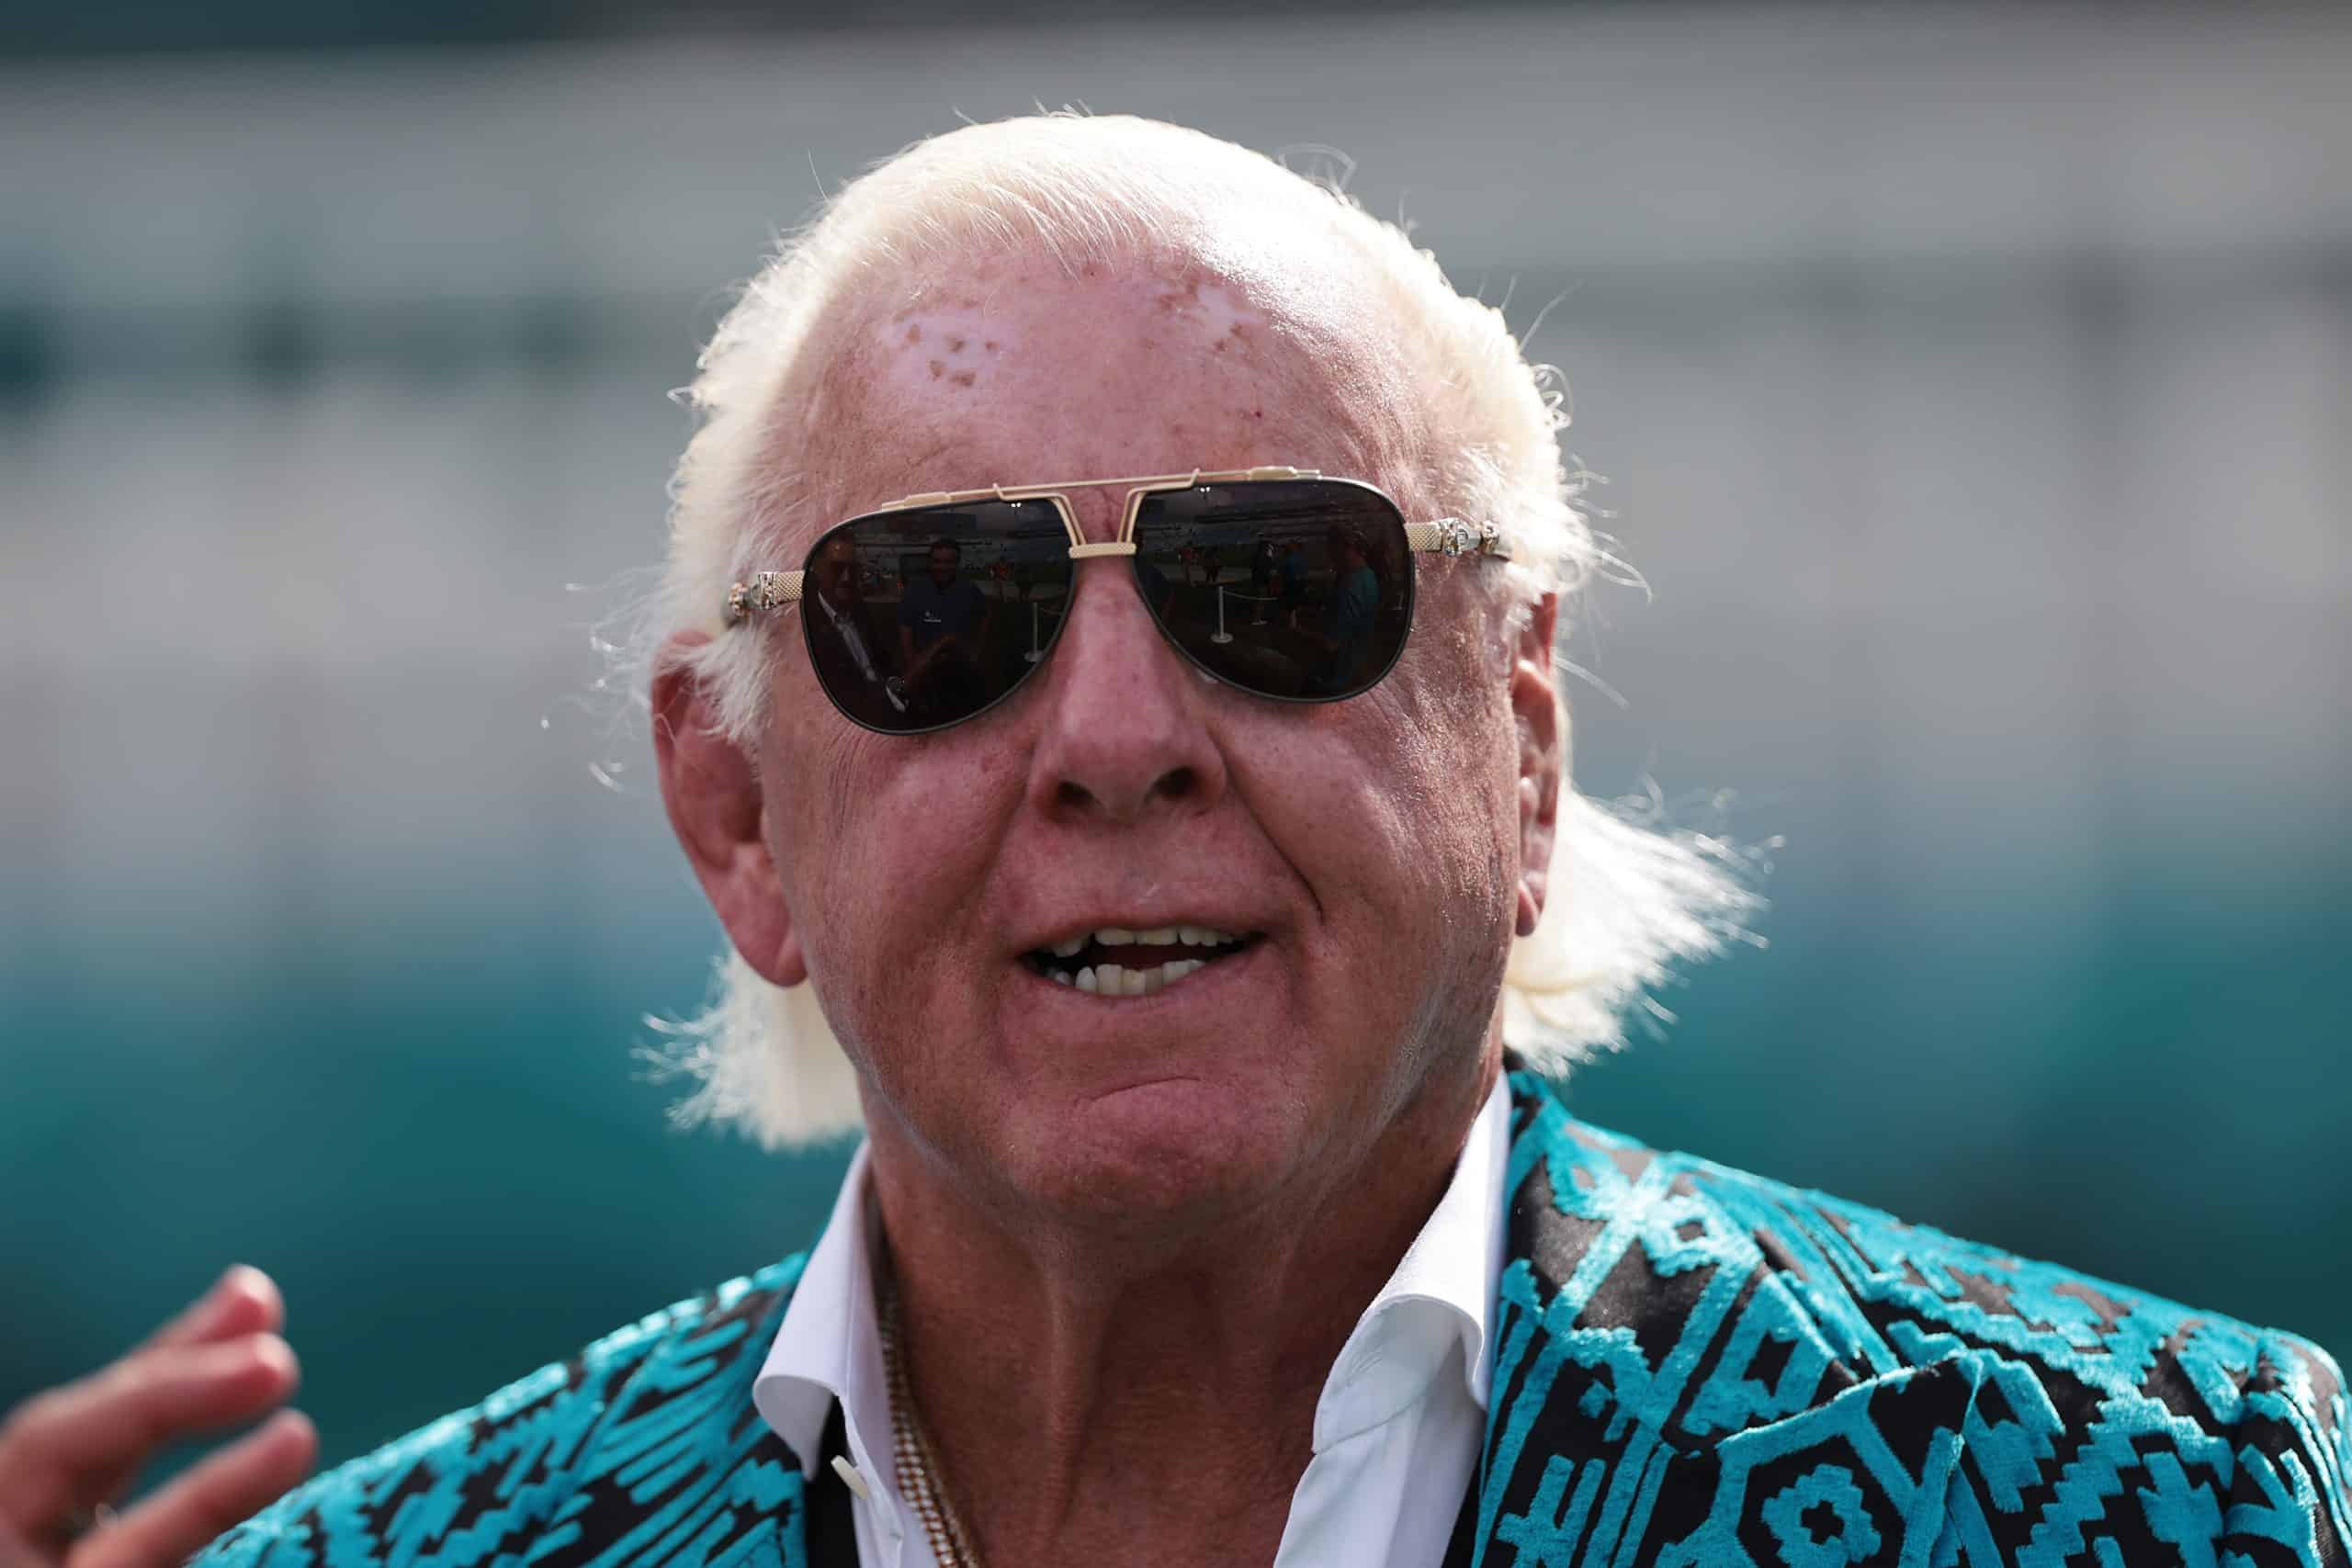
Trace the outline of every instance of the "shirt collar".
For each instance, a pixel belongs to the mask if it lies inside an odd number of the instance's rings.
[[[835,1400],[842,1404],[849,1459],[870,1479],[890,1481],[890,1416],[870,1265],[871,1245],[867,1230],[868,1149],[861,1141],[847,1168],[829,1222],[805,1267],[753,1386],[752,1398],[760,1416],[800,1459],[804,1474],[814,1474],[824,1427]]]
[[[1341,1349],[1318,1399],[1312,1446],[1318,1452],[1348,1437],[1391,1419],[1422,1396],[1459,1347],[1466,1395],[1483,1410],[1488,1402],[1490,1321],[1505,1237],[1502,1195],[1507,1175],[1510,1105],[1507,1083],[1500,1077],[1472,1125],[1445,1192]],[[822,1431],[833,1401],[842,1403],[850,1460],[869,1478],[895,1490],[890,1457],[890,1418],[870,1268],[871,1242],[867,1230],[868,1151],[862,1143],[853,1156],[825,1231],[808,1258],[752,1390],[760,1417],[800,1457],[804,1472],[814,1474]]]
[[[1509,1157],[1510,1098],[1507,1081],[1500,1076],[1470,1129],[1447,1190],[1343,1347],[1318,1398],[1313,1442],[1316,1452],[1394,1417],[1425,1394],[1459,1347],[1464,1393],[1481,1410],[1489,1394],[1491,1316],[1505,1242],[1504,1192]]]

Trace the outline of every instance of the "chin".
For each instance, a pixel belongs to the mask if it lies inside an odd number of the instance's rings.
[[[1114,1229],[1182,1222],[1209,1223],[1277,1198],[1305,1161],[1304,1133],[1263,1093],[1244,1093],[1233,1083],[1180,1077],[1155,1079],[1095,1094],[1048,1113],[1022,1144],[1028,1153],[1017,1179],[1040,1204],[1079,1224]]]

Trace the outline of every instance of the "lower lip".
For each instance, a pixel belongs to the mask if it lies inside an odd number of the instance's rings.
[[[1187,998],[1204,1000],[1254,965],[1265,942],[1261,937],[1233,954],[1206,963],[1204,966],[1151,994],[1141,996],[1107,997],[1080,990],[1075,984],[1066,985],[1021,964],[1020,967],[1039,987],[1095,1010],[1131,1010],[1139,1016],[1164,1007],[1183,1005]]]

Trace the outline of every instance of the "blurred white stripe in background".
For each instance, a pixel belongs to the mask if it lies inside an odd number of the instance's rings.
[[[2352,114],[2344,87],[2352,19],[2337,7],[2235,12],[2068,6],[1740,7],[1710,5],[1278,19],[1245,28],[992,28],[409,56],[46,63],[0,72],[0,286],[72,308],[277,299],[400,300],[698,294],[745,272],[764,236],[812,202],[811,163],[830,182],[961,115],[987,118],[1069,102],[1176,118],[1265,149],[1328,143],[1353,158],[1384,212],[1402,204],[1457,269],[1551,263],[1594,268],[2199,251],[2238,259],[2253,247],[2352,239]]]

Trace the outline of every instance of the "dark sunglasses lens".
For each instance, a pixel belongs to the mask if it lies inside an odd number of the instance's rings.
[[[842,714],[867,728],[900,735],[935,729],[974,716],[1008,694],[1040,661],[1060,627],[1073,580],[1068,534],[1050,501],[989,501],[875,513],[836,526],[820,538],[808,558],[799,612],[818,680]]]
[[[1256,694],[1286,701],[1330,701],[1359,694],[1382,680],[1404,647],[1412,619],[1414,583],[1403,518],[1393,503],[1374,489],[1340,479],[1279,479],[1203,486],[1147,496],[1136,527],[1138,585],[1160,626],[1187,656],[1219,680]]]

